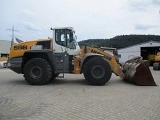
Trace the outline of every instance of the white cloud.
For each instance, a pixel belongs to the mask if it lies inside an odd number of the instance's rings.
[[[34,12],[33,12],[29,10],[24,9],[23,11],[22,9],[22,14],[30,16],[34,16],[35,15]]]
[[[141,24],[137,24],[135,27],[135,29],[140,30],[147,30],[152,29],[157,27],[159,26],[153,25],[147,25]]]
[[[128,0],[129,7],[132,12],[135,11],[149,11],[155,7],[159,7],[160,3],[160,0],[130,0],[129,2]]]
[[[157,4],[155,5],[160,5],[160,0],[152,0],[152,3]]]
[[[33,31],[40,31],[41,29],[41,28],[37,26],[30,22],[23,22],[23,25],[25,29]]]
[[[14,25],[16,29],[18,29],[22,35],[23,39],[34,39],[52,37],[52,31],[50,31],[50,27],[66,27],[70,26],[75,28],[77,36],[81,40],[92,38],[108,38],[116,36],[114,35],[129,34],[159,34],[160,29],[159,25],[160,17],[159,10],[160,0],[110,0],[112,1],[104,0],[44,0],[29,0],[25,1],[19,0],[15,0],[8,2],[5,0],[1,0],[0,9],[0,17],[1,15],[0,24],[0,32],[1,34],[0,39],[11,39],[5,31],[8,27],[9,28]],[[8,6],[12,4],[12,7]],[[146,27],[147,25],[146,29],[141,29]],[[158,27],[152,27],[156,25]]]

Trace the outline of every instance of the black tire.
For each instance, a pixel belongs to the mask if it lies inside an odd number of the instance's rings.
[[[108,62],[102,58],[100,57],[96,57],[91,59],[85,64],[83,72],[85,78],[88,83],[88,84],[93,85],[103,85],[108,82],[111,77],[112,72],[111,69],[111,68]]]
[[[42,85],[47,84],[50,80],[52,76],[52,69],[49,63],[45,60],[41,58],[34,58],[30,60],[25,64],[24,69],[24,75],[25,79],[29,84],[34,85]]]
[[[160,63],[156,62],[153,64],[153,70],[160,70]]]

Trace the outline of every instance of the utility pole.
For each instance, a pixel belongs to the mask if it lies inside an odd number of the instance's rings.
[[[11,29],[5,29],[11,31],[12,33],[11,47],[14,43],[14,34],[15,32],[19,32],[19,31],[14,29],[14,27],[13,25]]]

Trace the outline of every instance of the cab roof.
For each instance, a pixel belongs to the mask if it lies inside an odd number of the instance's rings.
[[[51,30],[56,29],[68,29],[74,31],[76,31],[72,28],[74,27],[54,27],[56,28],[51,28]]]

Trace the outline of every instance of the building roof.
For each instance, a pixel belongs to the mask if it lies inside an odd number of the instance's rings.
[[[11,42],[11,40],[1,40],[0,38],[0,41],[9,42]]]
[[[141,46],[145,44],[151,44],[149,45],[155,44],[159,44],[160,47],[160,42],[158,41],[151,41],[153,40],[145,42],[144,42],[137,44],[126,47],[118,49],[119,50],[130,48],[136,46]]]

